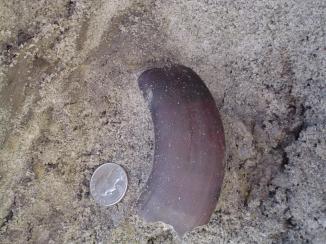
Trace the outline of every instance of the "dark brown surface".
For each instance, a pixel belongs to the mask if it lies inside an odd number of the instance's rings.
[[[181,235],[197,226],[202,225],[208,222],[217,202],[223,179],[224,173],[223,161],[224,155],[224,135],[223,128],[218,111],[213,98],[208,89],[198,75],[189,68],[179,65],[168,67],[146,70],[139,78],[139,86],[148,101],[153,121],[155,133],[155,148],[153,169],[147,183],[145,190],[140,199],[140,214],[146,221],[161,221],[173,226],[177,233]]]

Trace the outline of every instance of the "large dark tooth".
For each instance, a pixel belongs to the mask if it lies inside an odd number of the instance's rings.
[[[216,206],[224,175],[224,169],[223,162],[225,149],[223,128],[219,113],[213,98],[205,84],[194,71],[181,65],[174,65],[161,68],[153,68],[142,73],[138,80],[140,88],[148,102],[154,126],[155,136],[155,148],[153,169],[147,183],[146,187],[139,200],[139,215],[149,222],[160,221],[172,225],[180,236],[196,227],[207,223]]]

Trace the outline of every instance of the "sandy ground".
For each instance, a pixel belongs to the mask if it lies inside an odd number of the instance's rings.
[[[322,243],[326,243],[326,6],[325,0],[260,0],[246,1],[204,0],[132,1],[126,0],[78,1],[56,0],[2,1],[0,8],[0,243]],[[209,224],[195,229],[180,240],[169,226],[160,223],[146,224],[135,215],[135,204],[151,170],[153,147],[153,129],[150,115],[137,85],[137,76],[141,70],[168,62],[181,63],[194,69],[206,83],[213,95],[223,118],[227,142],[226,174],[221,197]],[[125,199],[115,206],[108,208],[98,206],[89,194],[89,180],[96,167],[107,161],[121,164],[128,172],[130,184]]]

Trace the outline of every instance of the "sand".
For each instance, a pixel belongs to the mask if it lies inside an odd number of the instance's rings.
[[[277,0],[229,1],[219,0],[145,1],[116,0],[87,1],[45,0],[15,1],[0,1],[0,243],[322,243],[326,243],[326,24],[326,4],[324,0]],[[222,116],[225,130],[227,153],[225,163],[226,174],[219,202],[208,224],[197,228],[180,239],[170,226],[160,223],[145,223],[136,215],[135,206],[151,170],[154,142],[152,121],[144,100],[137,86],[137,77],[142,70],[171,62],[180,63],[192,68],[199,74],[211,91]],[[89,194],[89,180],[96,167],[106,162],[118,163],[127,170],[129,181],[128,190],[124,199],[114,207],[100,207]]]

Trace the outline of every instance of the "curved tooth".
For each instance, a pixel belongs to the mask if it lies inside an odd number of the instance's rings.
[[[167,67],[150,69],[142,73],[138,80],[139,86],[148,102],[154,126],[155,138],[155,146],[153,168],[144,191],[139,200],[139,215],[149,222],[160,221],[172,225],[180,236],[197,226],[207,223],[216,206],[224,175],[224,169],[223,162],[225,149],[223,128],[217,108],[211,93],[197,74],[189,68],[179,65],[175,65]]]

